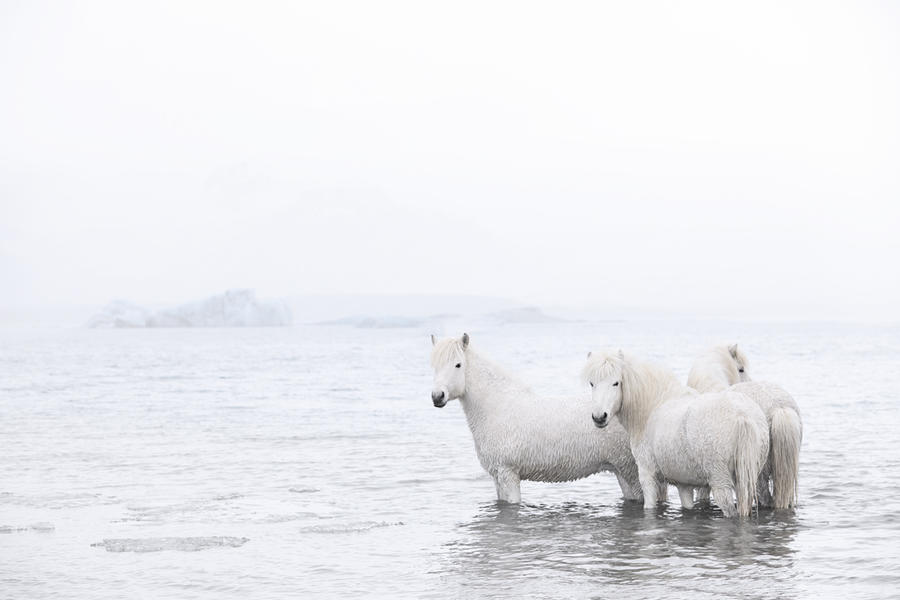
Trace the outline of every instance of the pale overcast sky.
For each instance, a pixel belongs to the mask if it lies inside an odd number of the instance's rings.
[[[900,240],[900,4],[891,2],[615,3],[475,3],[293,2],[50,3],[0,1],[0,307],[59,304],[102,304],[115,297],[148,302],[187,301],[239,285],[270,296],[318,293],[459,293],[511,297],[525,302],[574,307],[624,307],[709,314],[900,319]]]

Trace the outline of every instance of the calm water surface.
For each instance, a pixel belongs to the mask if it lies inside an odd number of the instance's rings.
[[[738,340],[751,358],[751,375],[780,383],[795,395],[803,411],[805,433],[801,458],[801,505],[795,513],[764,512],[748,521],[725,520],[715,508],[682,512],[671,489],[669,505],[652,514],[621,500],[615,478],[607,473],[569,484],[523,483],[523,506],[497,506],[491,479],[480,469],[459,403],[437,411],[430,403],[429,332],[414,329],[366,330],[341,327],[229,330],[4,330],[0,339],[0,598],[477,597],[816,597],[866,598],[900,596],[900,375],[900,329],[895,327],[704,322],[632,322],[484,326],[469,331],[480,350],[545,393],[589,396],[576,379],[586,350],[612,345],[667,363],[684,379],[692,358],[711,343]]]

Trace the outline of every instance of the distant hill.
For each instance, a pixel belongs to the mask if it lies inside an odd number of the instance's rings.
[[[487,317],[491,320],[499,324],[549,323],[554,322],[564,322],[568,320],[559,318],[545,314],[540,308],[533,306],[529,306],[498,311],[488,314]]]

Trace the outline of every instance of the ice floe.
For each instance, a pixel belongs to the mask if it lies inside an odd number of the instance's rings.
[[[92,544],[92,547],[101,547],[110,552],[153,552],[170,550],[191,552],[220,547],[239,547],[245,544],[250,539],[242,537],[220,536],[208,536],[206,537],[174,537],[103,539],[103,541]]]
[[[13,533],[31,531],[45,533],[54,531],[55,527],[53,524],[45,522],[39,522],[24,526],[4,525],[0,525],[0,533]]]

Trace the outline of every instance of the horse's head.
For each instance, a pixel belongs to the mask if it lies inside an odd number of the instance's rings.
[[[583,371],[583,378],[590,385],[592,394],[592,420],[598,428],[605,428],[612,419],[616,417],[621,409],[623,396],[622,389],[623,375],[625,368],[625,357],[620,349],[617,353],[601,352],[589,352],[587,363]]]
[[[449,338],[438,341],[433,334],[431,337],[433,345],[431,361],[434,372],[433,388],[431,396],[434,407],[443,408],[450,400],[457,399],[465,393],[466,387],[466,350],[469,344],[469,336],[465,332],[460,339]]]
[[[731,381],[728,383],[733,384],[741,382],[746,382],[751,380],[748,371],[748,361],[745,354],[739,349],[737,344],[733,344],[728,347],[728,352],[731,359],[737,372],[737,381]]]

